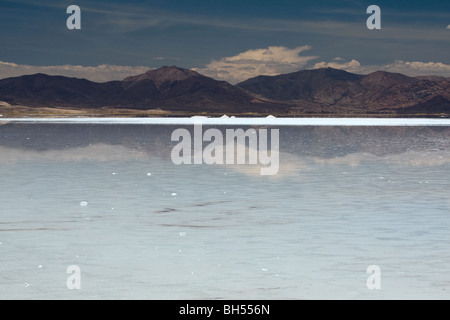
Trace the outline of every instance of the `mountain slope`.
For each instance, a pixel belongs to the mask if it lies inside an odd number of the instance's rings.
[[[431,114],[429,113],[436,114],[450,114],[450,99],[444,97],[440,95],[438,95],[424,102],[411,106],[400,109],[397,111],[401,114]]]
[[[304,70],[293,73],[276,76],[259,76],[245,81],[238,84],[238,86],[256,94],[264,96],[271,99],[286,101],[304,99],[312,99],[319,92],[334,87],[342,87],[351,92],[354,85],[358,83],[362,76],[335,69],[327,68],[328,69]]]
[[[163,67],[156,70],[151,70],[141,75],[127,78],[121,81],[125,91],[124,95],[129,98],[138,97],[145,97],[145,100],[135,101],[134,107],[141,108],[146,108],[149,104],[157,106],[161,108],[180,111],[186,111],[195,109],[213,112],[233,112],[266,111],[275,106],[258,99],[243,90],[224,81],[219,81],[202,75],[194,71],[190,70],[173,67]]]
[[[156,70],[151,70],[141,75],[126,78],[122,81],[114,81],[103,83],[98,83],[82,79],[70,78],[59,76],[51,76],[40,74],[17,77],[0,80],[0,101],[34,107],[97,108],[103,107],[145,110],[161,108],[167,110],[177,111],[208,112],[265,112],[274,108],[287,111],[287,107],[282,105],[270,104],[239,88],[223,81],[218,81],[190,70],[174,67],[163,67]]]
[[[36,74],[0,80],[0,100],[15,104],[20,104],[39,107],[44,106],[70,106],[77,105],[81,107],[95,106],[99,101],[104,101],[105,105],[118,98],[117,92],[121,90],[120,82],[97,83],[82,79],[70,78],[59,76],[51,76],[43,74]]]
[[[444,80],[436,81],[428,79],[409,77],[401,74],[378,71],[367,75],[358,75],[330,68],[325,69],[305,70],[285,75],[258,77],[247,80],[238,84],[238,86],[255,94],[292,104],[291,113],[313,112],[318,113],[393,113],[404,108],[409,107],[430,101],[430,106],[434,111],[433,102],[438,104],[441,100],[432,98],[441,96],[445,99],[450,99],[450,82]]]
[[[450,114],[449,104],[450,98],[450,81],[441,77],[409,77],[401,74],[378,71],[367,75],[360,75],[330,68],[306,70],[275,76],[260,76],[244,81],[236,86],[204,76],[194,71],[171,66],[149,71],[143,74],[126,78],[121,81],[98,83],[82,79],[36,74],[0,80],[0,100],[15,106],[21,105],[30,108],[88,109],[101,110],[129,109],[134,110],[155,110],[187,114],[210,113],[227,113],[240,114],[249,112],[265,114],[288,115],[321,114],[347,115],[370,114]]]

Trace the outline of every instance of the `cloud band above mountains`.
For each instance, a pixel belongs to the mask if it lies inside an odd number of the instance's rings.
[[[87,66],[89,67],[75,65],[41,66],[22,65],[13,63],[0,61],[0,78],[6,78],[39,73],[42,73],[50,75],[60,75],[68,77],[83,78],[97,82],[105,82],[115,80],[122,80],[127,77],[144,73],[150,69],[150,68],[142,66],[123,66],[111,65]]]
[[[213,78],[227,81],[234,84],[259,75],[276,75],[296,71],[305,67],[309,61],[319,58],[316,56],[302,56],[299,54],[312,48],[306,45],[291,49],[280,46],[271,46],[266,48],[250,50],[240,53],[236,56],[226,57],[219,60],[214,60],[205,67],[193,70]]]
[[[271,76],[298,71],[304,69],[313,69],[329,67],[359,74],[367,74],[377,71],[382,71],[402,73],[409,76],[427,76],[432,75],[450,77],[450,65],[440,62],[403,61],[399,60],[383,65],[363,65],[356,59],[347,60],[338,57],[330,61],[321,61],[312,63],[320,58],[316,56],[302,55],[305,51],[311,50],[312,46],[304,45],[292,49],[282,46],[271,46],[267,48],[253,49],[242,52],[234,56],[226,57],[212,61],[204,67],[192,69],[200,73],[218,80],[223,80],[233,84],[240,82],[259,75],[267,75]],[[0,61],[0,79],[30,74],[41,73],[52,75],[60,75],[69,77],[84,78],[92,81],[103,82],[114,80],[122,80],[127,77],[144,73],[152,68],[141,66],[120,66],[116,65],[82,66],[75,65],[41,66],[24,65]]]
[[[397,60],[392,63],[383,65],[370,65],[364,66],[358,61],[354,59],[352,61],[346,62],[339,61],[323,62],[316,63],[313,67],[314,69],[319,68],[331,67],[332,68],[339,69],[358,74],[368,74],[377,71],[384,71],[396,73],[400,73],[411,76],[427,76],[432,75],[448,77],[450,76],[450,65],[439,62],[418,62],[420,61],[410,62]]]
[[[311,46],[302,46],[292,49],[281,47],[270,47],[263,49],[249,50],[234,56],[223,58],[219,60],[214,60],[205,67],[196,69],[195,70],[205,75],[221,80],[225,80],[233,84],[240,82],[259,75],[276,75],[298,71],[305,68],[310,69],[324,68],[329,67],[359,74],[368,74],[377,71],[383,71],[401,73],[410,76],[427,76],[432,75],[450,77],[450,65],[439,62],[431,62],[407,61],[397,60],[391,63],[383,65],[362,65],[358,60],[354,59],[347,61],[339,56],[331,61],[321,61],[309,66],[309,63],[319,58],[316,56],[303,56],[299,54],[312,48]]]

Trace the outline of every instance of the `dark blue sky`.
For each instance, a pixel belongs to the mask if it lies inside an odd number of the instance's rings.
[[[0,0],[0,61],[18,64],[47,66],[52,65],[71,65],[94,66],[105,64],[127,66],[143,66],[154,68],[163,65],[176,65],[188,68],[203,68],[212,61],[234,56],[249,50],[274,46],[293,48],[308,45],[310,49],[301,54],[318,57],[309,61],[304,67],[310,67],[319,62],[328,62],[338,57],[345,61],[357,60],[361,65],[387,65],[397,60],[441,63],[450,65],[450,7],[450,1],[437,0],[427,1],[365,1],[347,0],[343,1],[323,0],[307,1],[273,0],[209,0],[93,1],[89,0],[55,1],[29,0],[8,1]],[[69,31],[66,27],[66,8],[73,3],[81,7],[82,14],[82,29]],[[366,26],[366,8],[372,4],[380,5],[382,12],[382,30],[368,30]]]

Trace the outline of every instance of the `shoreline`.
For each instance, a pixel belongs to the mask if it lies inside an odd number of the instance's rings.
[[[252,126],[252,125],[265,126],[362,126],[450,126],[450,119],[436,118],[362,118],[358,117],[348,118],[278,118],[274,117],[258,118],[253,117],[229,118],[197,117],[192,117],[130,117],[126,118],[110,117],[83,117],[61,118],[0,118],[0,124],[6,124],[11,123],[18,124],[22,123],[59,124],[103,124],[107,125],[120,124],[149,125],[237,125]]]

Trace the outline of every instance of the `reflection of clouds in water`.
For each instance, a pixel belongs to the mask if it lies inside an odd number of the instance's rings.
[[[303,156],[285,152],[274,151],[272,162],[278,157],[279,163],[279,170],[277,174],[272,176],[267,176],[270,178],[283,178],[297,176],[303,172],[311,170],[319,165],[346,165],[352,167],[356,167],[364,163],[380,163],[409,166],[438,166],[450,164],[450,151],[436,151],[424,152],[412,151],[399,154],[393,154],[382,157],[367,153],[354,153],[339,157],[327,158]],[[99,162],[116,161],[142,161],[149,160],[152,156],[149,152],[132,148],[128,148],[122,145],[94,144],[89,146],[54,150],[46,150],[42,151],[27,149],[20,149],[0,146],[0,163],[14,163],[24,161],[95,161]],[[249,148],[246,147],[246,165],[240,165],[235,164],[227,165],[213,164],[228,169],[250,176],[261,176],[261,168],[267,168],[275,164],[264,165],[259,162],[259,155],[258,158],[258,164],[250,165],[248,162]],[[204,160],[208,155],[204,153]]]
[[[279,169],[277,174],[261,177],[267,177],[270,179],[280,179],[297,176],[303,172],[312,168],[308,163],[297,156],[289,153],[279,152]],[[226,165],[226,167],[237,172],[250,176],[261,176],[261,168],[266,168],[269,166],[257,165],[251,165],[247,164],[245,165]]]
[[[359,165],[363,162],[369,163],[376,162],[380,162],[388,164],[411,166],[440,166],[450,163],[450,152],[445,151],[427,152],[421,152],[411,151],[406,153],[388,155],[383,157],[379,157],[368,153],[353,153],[342,157],[328,158],[314,158],[314,162],[317,164],[328,165],[346,165],[354,167]]]
[[[66,149],[41,151],[33,150],[19,149],[4,147],[0,147],[0,163],[12,163],[24,161],[96,161],[100,162],[113,161],[120,161],[143,160],[149,159],[149,154],[144,152],[133,149],[130,149],[120,145],[116,146],[104,144],[97,144],[84,147],[70,148]]]
[[[303,172],[311,170],[319,165],[342,165],[352,167],[356,167],[364,163],[368,164],[373,163],[377,163],[391,165],[416,166],[440,166],[450,164],[450,152],[445,151],[427,152],[420,152],[412,151],[399,154],[393,154],[382,157],[367,153],[353,153],[341,157],[327,158],[300,156],[291,153],[279,152],[279,173],[271,178],[283,178],[297,176]],[[254,176],[260,175],[260,171],[261,165],[227,165],[226,167],[247,175]]]
[[[223,164],[213,164],[215,165],[222,166],[240,173],[250,176],[263,176],[261,173],[261,169],[266,168],[279,168],[275,170],[276,174],[270,175],[264,175],[270,178],[283,178],[291,176],[297,176],[302,171],[308,169],[309,165],[299,157],[295,155],[277,150],[270,150],[270,144],[267,151],[267,152],[267,156],[271,163],[262,165],[259,150],[245,145],[236,144],[236,148],[230,148],[230,143],[224,145],[223,154]],[[238,148],[245,148],[245,164],[237,164]],[[226,154],[227,150],[234,150],[234,164],[226,164]],[[212,163],[214,159],[207,152],[202,153],[203,159],[206,163]],[[253,154],[257,160],[257,164],[249,164],[250,154]],[[193,157],[199,154],[194,154]],[[264,150],[262,154],[266,153]]]
[[[371,154],[365,153],[353,153],[342,157],[328,158],[321,158],[315,157],[313,161],[317,164],[326,165],[348,165],[354,167],[359,166],[362,161],[375,161],[379,160],[379,158]]]
[[[446,151],[440,151],[436,152],[428,152],[424,153],[416,152],[407,152],[402,154],[396,155],[392,155],[385,158],[390,162],[401,165],[401,164],[405,165],[416,166],[439,166],[444,165],[450,163],[450,152]]]

